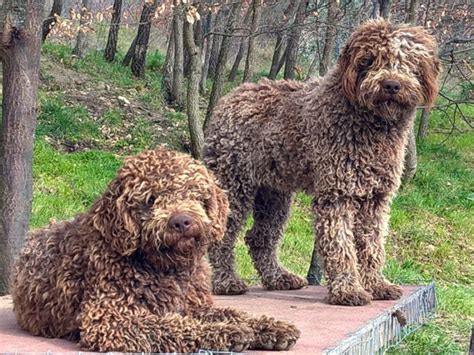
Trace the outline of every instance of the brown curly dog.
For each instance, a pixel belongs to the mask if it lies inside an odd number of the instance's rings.
[[[101,197],[87,213],[78,215],[74,220],[52,225],[31,235],[17,262],[12,291],[15,313],[20,326],[35,335],[80,339],[80,345],[88,350],[134,352],[192,352],[201,349],[232,351],[241,351],[248,348],[284,350],[290,348],[299,337],[299,332],[293,325],[266,317],[254,317],[233,309],[213,308],[207,262],[205,257],[208,243],[222,238],[228,211],[228,203],[225,194],[217,186],[213,177],[202,164],[183,154],[158,149],[154,151],[148,151],[127,160]]]
[[[244,237],[264,286],[278,290],[302,288],[306,281],[282,268],[278,263],[276,249],[287,221],[294,192],[304,191],[312,196],[318,248],[328,279],[330,303],[344,305],[364,305],[375,299],[379,300],[398,299],[402,293],[400,288],[388,282],[382,274],[385,259],[383,241],[386,230],[390,203],[399,186],[408,134],[413,124],[416,104],[433,104],[438,92],[437,80],[440,69],[434,40],[423,28],[392,25],[382,20],[372,20],[360,26],[348,40],[336,65],[324,78],[306,83],[264,80],[256,84],[245,84],[221,100],[206,130],[205,162],[228,192],[231,211],[224,240],[210,247],[210,258],[214,269],[213,289],[216,294],[239,294],[247,291],[246,285],[235,273],[233,250],[236,238],[249,212],[253,208],[254,227]]]

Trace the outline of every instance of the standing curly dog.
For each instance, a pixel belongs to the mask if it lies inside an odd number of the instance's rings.
[[[52,225],[31,235],[17,263],[12,293],[17,321],[22,328],[36,335],[80,339],[81,346],[90,350],[132,352],[192,352],[201,349],[242,351],[248,348],[284,350],[290,348],[299,336],[299,332],[293,325],[266,317],[254,317],[233,309],[213,308],[207,262],[205,256],[208,243],[222,238],[228,211],[227,198],[203,165],[185,155],[160,149],[146,152],[128,160],[102,196],[88,213],[78,215],[74,220]]]
[[[419,27],[396,26],[382,20],[372,20],[360,26],[350,38],[334,68],[320,80],[306,83],[264,80],[256,84],[245,84],[221,100],[206,131],[205,161],[228,192],[231,211],[224,240],[210,248],[210,258],[214,269],[213,289],[216,294],[239,294],[248,291],[245,283],[235,274],[233,250],[236,238],[249,212],[253,208],[254,227],[244,236],[254,263],[265,287],[269,289],[297,289],[305,285],[305,280],[286,271],[278,264],[276,248],[283,232],[295,191],[304,191],[313,196],[313,209],[316,215],[315,228],[319,253],[322,257],[328,279],[330,304],[363,305],[375,300],[398,299],[402,293],[400,288],[389,283],[382,274],[384,263],[383,237],[386,231],[390,202],[399,186],[407,137],[413,122],[416,104],[433,104],[438,92],[437,80],[440,68],[436,55],[436,42],[426,31]]]

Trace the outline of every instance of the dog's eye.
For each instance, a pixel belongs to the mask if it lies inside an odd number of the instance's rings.
[[[156,200],[156,197],[152,195],[147,199],[146,203],[149,207],[153,206]]]
[[[368,56],[361,60],[360,64],[359,62],[359,67],[363,68],[367,68],[371,66],[372,65],[374,60],[372,56]]]

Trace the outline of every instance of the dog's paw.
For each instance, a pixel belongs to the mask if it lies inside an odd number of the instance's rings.
[[[221,351],[241,352],[247,350],[255,340],[255,335],[253,329],[243,324],[232,324],[223,322],[221,323],[209,323],[204,326],[204,330],[198,342],[200,350]]]
[[[255,339],[255,335],[253,330],[251,328],[244,325],[230,324],[225,324],[219,331],[219,335],[223,340],[227,342],[226,346],[222,350],[230,351],[235,352],[242,352],[248,349]]]
[[[288,350],[293,347],[300,336],[300,332],[294,325],[287,322],[277,321],[270,317],[262,316],[253,325],[253,329],[255,333],[255,340],[251,345],[251,349],[276,350]]]
[[[327,299],[329,304],[337,305],[352,306],[363,306],[368,304],[371,302],[372,298],[371,294],[361,288],[355,289],[350,289],[343,292],[339,291],[337,292],[330,292]]]
[[[300,289],[307,285],[307,280],[289,272],[283,270],[283,272],[268,280],[263,280],[263,284],[266,289],[271,290],[291,290]]]
[[[371,293],[374,300],[396,300],[401,298],[403,294],[403,290],[400,286],[391,284],[386,282],[382,282],[371,287]]]
[[[248,292],[248,288],[244,281],[237,277],[233,276],[229,276],[213,280],[213,293],[216,295],[238,295],[243,294]]]

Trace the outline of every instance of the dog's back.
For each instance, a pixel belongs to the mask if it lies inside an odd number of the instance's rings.
[[[46,228],[33,232],[30,236],[18,259],[12,285],[12,293],[15,315],[20,326],[31,333],[48,337],[69,337],[73,338],[77,337],[78,323],[77,317],[84,287],[84,274],[88,261],[84,254],[86,240],[80,233],[82,221],[82,215],[73,220],[54,224]]]
[[[264,79],[257,83],[249,83],[242,85],[222,99],[216,108],[206,131],[206,139],[204,151],[204,159],[206,164],[218,177],[220,181],[231,180],[236,176],[272,186],[278,186],[283,189],[288,188],[289,181],[294,181],[296,185],[290,187],[293,189],[304,185],[305,176],[295,177],[294,173],[298,173],[306,169],[296,169],[300,164],[304,164],[302,159],[306,154],[306,150],[301,154],[301,140],[306,131],[306,126],[301,111],[305,103],[305,98],[320,86],[319,80],[315,79],[305,83],[285,80],[275,81]]]

